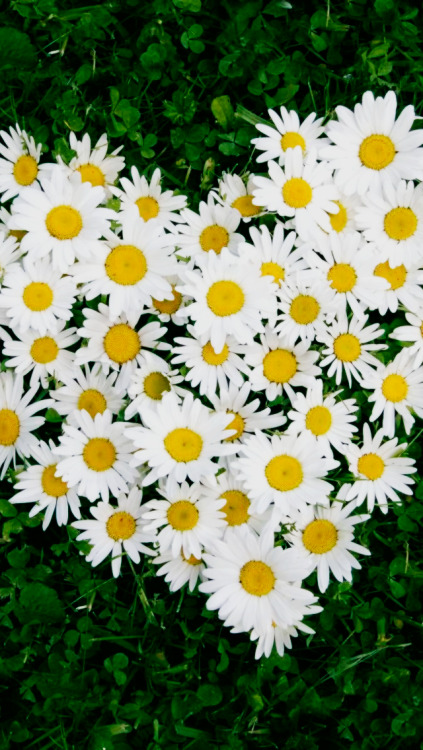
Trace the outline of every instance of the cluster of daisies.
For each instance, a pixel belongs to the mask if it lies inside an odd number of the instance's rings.
[[[11,484],[10,502],[30,504],[30,515],[42,514],[44,530],[54,517],[60,527],[70,522],[90,546],[86,559],[95,567],[110,557],[113,575],[118,577],[124,555],[136,564],[146,555],[173,592],[186,585],[207,595],[206,603],[233,632],[246,632],[257,642],[256,656],[269,655],[274,645],[281,655],[299,632],[314,633],[304,618],[321,610],[312,585],[325,592],[331,578],[349,581],[369,550],[354,540],[364,520],[413,492],[415,461],[405,456],[406,440],[416,418],[423,416],[423,129],[414,129],[415,111],[408,105],[397,118],[395,93],[377,98],[367,91],[353,111],[341,106],[326,125],[312,113],[302,123],[294,111],[268,111],[273,124],[257,125],[260,135],[253,140],[262,174],[225,174],[196,211],[187,207],[186,196],[162,188],[160,169],[148,180],[133,166],[128,177],[120,175],[126,164],[119,148],[111,152],[105,135],[93,146],[88,135],[70,135],[71,160],[42,161],[42,146],[18,126],[0,133],[0,334],[3,362],[0,377],[0,472]],[[394,317],[403,325],[382,326]]]

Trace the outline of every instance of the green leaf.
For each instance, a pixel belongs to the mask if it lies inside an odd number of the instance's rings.
[[[54,408],[48,408],[45,415],[45,418],[47,422],[54,423],[62,422],[64,418],[64,417],[57,412]]]
[[[4,27],[0,27],[0,69],[11,69],[17,71],[35,66],[37,62],[36,51],[30,40],[28,35],[14,28]]]
[[[18,511],[15,505],[11,503],[5,498],[0,498],[0,515],[1,515],[7,518],[13,518],[18,515]]]
[[[16,613],[21,623],[51,623],[58,622],[64,619],[65,615],[63,608],[56,591],[40,583],[33,583],[26,586],[22,591],[19,600],[19,604],[16,609]]]
[[[233,122],[234,116],[234,112],[229,95],[223,95],[213,99],[211,103],[211,110],[218,123],[227,131]]]
[[[209,706],[213,706],[217,705],[221,702],[223,697],[221,689],[217,686],[212,684],[204,684],[199,687],[197,691],[197,695],[204,705]]]

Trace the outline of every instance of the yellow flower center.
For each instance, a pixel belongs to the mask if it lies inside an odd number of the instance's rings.
[[[139,335],[132,327],[127,324],[122,323],[112,326],[106,334],[103,341],[104,349],[111,360],[119,364],[125,363],[134,359],[141,349],[141,345]]]
[[[176,312],[179,308],[181,304],[182,300],[182,295],[177,291],[172,284],[172,300],[158,300],[152,297],[152,302],[154,307],[161,313],[168,314],[170,315]]]
[[[228,490],[220,496],[226,500],[225,506],[221,509],[224,513],[226,517],[226,520],[229,526],[235,526],[243,524],[247,522],[249,518],[249,510],[250,502],[247,496],[242,492],[238,490]]]
[[[225,344],[221,352],[217,354],[209,341],[202,348],[202,357],[204,361],[208,364],[213,366],[217,366],[223,364],[227,359],[229,355],[229,350],[227,344]]]
[[[347,211],[344,205],[335,199],[334,203],[339,207],[339,212],[336,214],[328,214],[330,223],[333,230],[339,233],[343,231],[347,223],[348,219]]]
[[[8,236],[12,236],[13,237],[20,243],[23,238],[27,233],[27,230],[10,229],[8,233]]]
[[[91,163],[87,163],[76,168],[79,173],[80,173],[82,182],[90,182],[94,186],[104,186],[105,182],[105,175],[99,167]]]
[[[229,242],[229,233],[224,227],[215,224],[207,227],[201,232],[199,240],[202,249],[206,252],[212,250],[219,255],[223,247],[227,247]]]
[[[191,555],[187,558],[184,554],[185,553],[181,552],[181,556],[184,561],[185,562],[189,564],[189,565],[196,566],[202,563],[202,560],[197,558],[193,555]]]
[[[112,514],[106,522],[106,530],[109,537],[116,541],[129,539],[133,536],[136,530],[136,521],[132,515],[124,511],[119,511]]]
[[[83,226],[82,217],[78,210],[68,205],[60,205],[50,210],[45,221],[47,229],[50,235],[60,240],[68,240],[74,238],[79,234]]]
[[[363,165],[370,169],[377,170],[381,170],[388,166],[394,159],[396,153],[394,144],[388,136],[380,134],[374,134],[365,138],[362,142],[359,149],[359,157]]]
[[[263,372],[265,376],[269,381],[277,383],[285,383],[293,378],[297,371],[297,361],[292,352],[284,349],[277,349],[267,353],[263,360]]]
[[[418,222],[417,217],[413,210],[407,207],[396,207],[386,214],[384,221],[384,230],[389,237],[395,240],[399,241],[407,239],[413,235],[416,231]]]
[[[187,500],[181,500],[171,504],[167,512],[167,518],[169,523],[175,530],[182,531],[190,530],[196,526],[199,518],[199,512],[196,506]]]
[[[287,205],[293,208],[302,208],[308,205],[312,199],[312,188],[303,178],[291,178],[284,183],[282,190],[282,195],[284,200]]]
[[[80,410],[86,410],[93,419],[97,413],[102,414],[108,406],[105,398],[102,393],[95,389],[87,389],[81,393],[78,400],[77,407]]]
[[[262,207],[253,204],[253,195],[245,195],[237,198],[232,202],[231,206],[239,211],[243,217],[250,217],[254,216],[258,214],[262,211]]]
[[[106,471],[112,467],[116,458],[116,451],[112,442],[106,438],[90,438],[84,447],[83,452],[83,458],[87,466],[91,469],[98,472]]]
[[[278,264],[271,261],[262,263],[261,268],[261,275],[271,275],[276,283],[281,287],[281,283],[285,278],[285,269]]]
[[[9,446],[14,444],[19,436],[20,432],[20,422],[18,417],[14,411],[7,409],[0,409],[0,445],[5,446]]]
[[[345,293],[352,290],[356,284],[357,278],[355,270],[351,265],[343,263],[335,264],[328,270],[327,278],[333,288],[339,293]]]
[[[332,416],[330,411],[328,408],[321,406],[315,406],[307,412],[305,424],[307,429],[309,429],[316,437],[327,433],[332,425]]]
[[[237,439],[240,438],[244,431],[245,425],[244,420],[239,413],[231,412],[233,411],[228,410],[227,413],[232,414],[234,418],[226,428],[226,429],[237,430],[232,436],[225,438],[225,441],[232,442]]]
[[[135,246],[131,245],[117,245],[108,255],[105,264],[105,269],[109,278],[116,283],[124,286],[137,284],[145,275],[147,271],[147,263],[143,252]]]
[[[265,475],[268,482],[271,487],[279,491],[290,491],[298,487],[303,482],[303,473],[301,463],[294,457],[287,455],[278,455],[271,459],[265,467]]]
[[[369,453],[360,457],[357,464],[358,472],[362,474],[371,480],[375,480],[381,477],[384,472],[385,465],[380,456],[374,453]]]
[[[300,145],[304,153],[306,148],[306,144],[304,138],[297,132],[292,131],[288,131],[281,137],[280,142],[283,152],[290,148],[294,148]]]
[[[146,222],[151,219],[156,217],[159,213],[160,208],[159,204],[157,200],[149,196],[144,196],[136,200],[135,203],[137,205],[140,217]]]
[[[59,348],[55,340],[50,337],[40,337],[42,338],[35,339],[30,350],[30,354],[35,362],[42,364],[46,364],[55,360],[59,352]]]
[[[238,313],[243,307],[245,300],[244,292],[238,284],[232,281],[217,281],[211,285],[207,293],[207,304],[214,314],[220,317],[224,317]]]
[[[144,391],[147,396],[153,400],[161,400],[164,393],[171,390],[169,379],[160,372],[152,372],[144,378]]]
[[[299,295],[291,301],[290,310],[290,314],[295,322],[302,325],[306,325],[312,323],[318,316],[320,309],[320,305],[314,297],[307,295]]]
[[[315,554],[325,554],[335,547],[337,540],[337,530],[333,523],[325,519],[317,519],[307,525],[303,532],[302,541],[307,550]]]
[[[178,462],[189,462],[198,459],[201,453],[203,445],[203,441],[200,435],[196,432],[188,428],[176,428],[167,435],[164,440],[164,446],[171,457]]]
[[[406,398],[408,391],[408,386],[407,382],[403,376],[396,374],[390,374],[383,380],[382,387],[382,393],[386,399],[394,403],[399,402]]]
[[[385,278],[391,286],[391,290],[395,290],[403,286],[407,277],[407,272],[405,266],[402,264],[396,267],[391,267],[388,261],[377,265],[374,271],[374,275],[380,277]]]
[[[361,350],[359,339],[355,335],[348,333],[339,335],[335,340],[333,347],[336,358],[344,362],[351,362],[356,360],[360,356]]]
[[[264,596],[270,593],[274,586],[276,579],[272,570],[269,566],[261,561],[249,561],[241,568],[240,575],[240,582],[243,588],[250,594],[256,596]]]
[[[38,173],[38,165],[36,159],[29,155],[21,155],[14,164],[13,173],[14,177],[17,183],[22,186],[27,186],[32,184],[37,177]]]
[[[47,283],[41,282],[32,282],[24,288],[23,295],[23,299],[24,303],[31,311],[36,312],[43,311],[50,307],[53,301],[53,291]]]
[[[52,497],[58,498],[66,495],[69,489],[67,483],[63,481],[60,477],[56,477],[55,475],[57,464],[53,464],[44,468],[41,478],[41,484],[43,489],[46,494]]]

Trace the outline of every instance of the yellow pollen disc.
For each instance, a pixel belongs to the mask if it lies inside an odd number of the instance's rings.
[[[223,227],[215,224],[207,227],[200,233],[199,241],[202,249],[206,252],[212,250],[219,255],[223,247],[227,247],[229,242],[229,232]]]
[[[327,278],[333,288],[339,293],[345,293],[352,290],[356,284],[357,278],[355,270],[351,265],[343,263],[332,265],[327,274]]]
[[[374,275],[385,278],[391,286],[391,290],[395,290],[403,286],[407,277],[407,272],[405,266],[402,264],[393,268],[390,266],[388,261],[377,265],[374,271]]]
[[[31,311],[36,312],[43,311],[50,307],[53,301],[53,292],[49,285],[43,282],[32,282],[24,288],[23,295],[23,302]]]
[[[95,389],[87,389],[81,393],[78,400],[77,407],[80,410],[86,410],[93,419],[97,413],[103,414],[107,406],[106,400],[102,393]]]
[[[83,452],[83,458],[87,466],[91,469],[98,472],[106,471],[112,467],[116,458],[116,451],[112,442],[106,438],[90,438],[84,447]]]
[[[337,530],[333,523],[325,519],[318,519],[313,521],[304,529],[302,539],[303,543],[307,550],[315,554],[325,554],[335,547],[337,540]]]
[[[417,228],[418,221],[416,215],[412,209],[407,207],[396,207],[386,214],[384,221],[384,230],[389,237],[395,240],[399,241],[407,239],[413,235]]]
[[[250,502],[247,496],[242,492],[238,490],[228,490],[220,496],[226,500],[225,506],[221,509],[224,513],[226,517],[226,520],[229,526],[235,526],[243,524],[247,522],[249,518],[249,510]]]
[[[196,526],[199,518],[199,512],[196,506],[192,503],[186,500],[180,500],[170,505],[170,506],[167,512],[167,518],[169,523],[175,530],[182,531],[190,530]]]
[[[42,338],[35,339],[30,350],[30,354],[35,362],[42,364],[46,364],[55,360],[59,352],[59,348],[55,340],[50,337],[40,337]]]
[[[263,208],[252,203],[254,195],[245,195],[237,198],[232,202],[231,206],[239,211],[243,217],[251,217],[256,215],[260,213]]]
[[[265,476],[270,486],[279,491],[290,491],[298,487],[303,482],[303,473],[301,463],[294,457],[287,455],[279,455],[271,459],[265,467]]]
[[[124,511],[118,511],[110,516],[106,523],[106,530],[109,537],[116,541],[129,539],[133,536],[136,530],[136,521],[132,515]]]
[[[375,480],[381,477],[384,471],[385,464],[378,454],[370,453],[360,457],[357,464],[358,472],[362,474],[371,480]]]
[[[185,562],[193,566],[194,566],[198,565],[202,563],[202,560],[197,558],[193,555],[191,555],[187,558],[184,554],[185,553],[181,552],[181,556],[184,561]]]
[[[15,180],[20,185],[25,186],[32,185],[38,174],[38,165],[36,159],[29,155],[21,155],[14,165],[13,172]]]
[[[154,400],[161,400],[164,393],[171,390],[169,379],[160,372],[151,372],[144,380],[144,393],[150,398]]]
[[[45,221],[47,229],[52,236],[60,240],[68,240],[78,236],[83,226],[81,214],[74,208],[68,205],[60,205],[50,210]]]
[[[299,295],[291,301],[290,310],[290,314],[295,322],[302,325],[306,325],[312,323],[318,316],[320,309],[320,305],[314,297],[307,295]]]
[[[159,213],[160,208],[157,200],[149,196],[144,196],[146,197],[141,197],[135,201],[138,208],[140,217],[145,221],[149,220],[156,217]]]
[[[249,561],[241,568],[240,575],[240,582],[243,588],[250,594],[256,596],[264,596],[270,593],[273,588],[276,580],[272,569],[266,564],[260,561]]]
[[[399,402],[406,398],[408,391],[408,384],[403,376],[396,374],[390,374],[383,380],[382,387],[382,393],[386,399],[394,403]]]
[[[214,314],[220,317],[224,317],[238,313],[243,307],[245,299],[244,292],[238,284],[232,281],[218,281],[211,285],[207,293],[207,304]]]
[[[122,323],[112,326],[106,334],[103,341],[104,349],[111,360],[119,364],[125,363],[134,359],[139,352],[141,348],[140,340],[137,332],[127,324]]]
[[[335,200],[334,202],[339,208],[339,212],[336,214],[328,214],[330,223],[333,230],[339,233],[342,232],[346,225],[348,220],[347,210],[341,202]]]
[[[210,365],[217,366],[223,364],[227,359],[229,355],[229,350],[227,344],[225,344],[221,352],[217,354],[209,341],[202,348],[202,357],[205,362]]]
[[[279,264],[270,261],[262,263],[261,268],[261,275],[271,275],[276,283],[281,287],[281,283],[285,278],[285,270]]]
[[[105,175],[99,167],[91,163],[87,163],[76,168],[79,173],[80,173],[82,182],[90,182],[94,186],[104,186],[105,182]]]
[[[8,232],[8,236],[14,237],[19,243],[27,233],[27,230],[24,230],[12,229]]]
[[[328,432],[332,424],[332,416],[330,411],[328,408],[321,406],[315,406],[307,412],[305,424],[307,429],[308,429],[316,436],[324,435]]]
[[[304,138],[298,133],[293,131],[289,131],[284,134],[280,140],[280,142],[283,152],[290,148],[294,148],[300,145],[304,153],[306,148],[306,144]]]
[[[359,157],[362,163],[365,167],[379,171],[388,166],[394,159],[396,153],[394,144],[388,136],[380,134],[374,134],[365,138],[362,142],[359,149]]]
[[[181,304],[182,300],[182,295],[177,291],[172,284],[172,295],[173,295],[171,300],[158,300],[152,297],[152,302],[154,307],[161,313],[168,314],[170,315],[176,312],[179,308]]]
[[[14,411],[7,409],[0,409],[0,445],[5,446],[9,446],[14,444],[19,436],[20,432],[20,422],[18,417]]]
[[[312,199],[312,189],[308,183],[303,178],[292,178],[286,181],[282,189],[282,195],[284,200],[287,205],[293,208],[302,208],[308,205]]]
[[[147,271],[147,263],[143,252],[135,246],[131,245],[117,245],[108,255],[105,264],[105,269],[109,278],[116,283],[124,286],[137,284],[145,275]]]
[[[200,435],[194,431],[188,428],[176,428],[167,435],[164,440],[164,446],[171,457],[178,462],[189,462],[198,459],[201,453],[203,445],[203,441]]]
[[[53,464],[44,468],[41,479],[42,488],[46,494],[52,497],[58,498],[66,495],[69,489],[67,483],[63,481],[60,477],[56,477],[55,475],[57,464]]]
[[[226,413],[232,414],[234,418],[226,428],[226,429],[237,430],[232,436],[225,438],[225,442],[232,442],[237,439],[243,434],[245,425],[244,419],[242,418],[240,414],[229,411]]]
[[[277,349],[267,353],[263,360],[263,371],[265,376],[269,381],[277,383],[285,383],[293,378],[297,371],[297,361],[294,355],[290,351],[283,349]]]
[[[334,349],[334,353],[337,359],[344,362],[351,362],[356,360],[360,356],[361,350],[359,339],[355,335],[348,333],[339,335],[335,340],[333,345]]]

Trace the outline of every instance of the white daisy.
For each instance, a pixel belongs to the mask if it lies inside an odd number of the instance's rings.
[[[249,231],[252,243],[240,243],[239,248],[239,255],[244,261],[251,260],[260,263],[260,270],[262,275],[269,275],[279,288],[303,272],[307,267],[304,261],[302,249],[293,249],[296,238],[295,232],[289,232],[285,237],[285,229],[283,224],[278,220],[272,234],[271,234],[267,226],[251,227]]]
[[[206,566],[201,558],[196,558],[193,554],[186,558],[182,551],[176,559],[169,551],[156,557],[153,561],[153,564],[162,566],[156,570],[156,574],[165,576],[165,580],[169,585],[170,592],[174,592],[180,589],[187,583],[190,591],[193,591],[199,580],[203,582],[204,578],[203,572]]]
[[[273,110],[269,109],[268,113],[274,124],[274,128],[266,124],[258,123],[256,127],[265,137],[252,138],[251,142],[256,148],[263,152],[257,156],[257,162],[263,162],[278,158],[280,165],[284,163],[288,150],[300,146],[304,156],[312,150],[317,150],[329,141],[325,138],[319,138],[325,132],[322,126],[323,118],[316,118],[316,113],[310,113],[305,120],[301,123],[296,110],[288,111],[283,105],[280,109],[280,116]]]
[[[25,187],[36,184],[41,171],[46,167],[39,164],[43,144],[36,144],[34,138],[30,136],[16,124],[15,128],[9,127],[9,134],[5,131],[0,131],[0,137],[3,142],[0,146],[0,155],[4,158],[0,158],[0,191],[3,195],[1,199],[3,202],[20,194]]]
[[[6,236],[7,230],[3,234],[2,230],[3,226],[0,231],[0,286],[2,285],[7,275],[18,268],[18,261],[22,254],[17,241],[15,237],[10,236]]]
[[[224,504],[221,509],[225,523],[224,532],[224,536],[227,530],[234,527],[241,528],[247,527],[258,534],[262,532],[267,522],[271,520],[271,510],[259,514],[251,510],[251,502],[246,492],[244,484],[237,480],[229,468],[227,470],[217,475],[217,477],[203,479],[201,483],[202,487],[202,495],[207,501],[219,498],[224,500]]]
[[[152,541],[151,535],[145,533],[142,524],[141,490],[135,486],[127,494],[121,493],[117,496],[117,508],[104,501],[90,508],[91,513],[95,520],[83,520],[73,522],[72,526],[83,531],[77,536],[77,541],[87,540],[92,547],[86,559],[94,567],[101,563],[108,555],[112,555],[112,573],[115,578],[119,576],[122,556],[124,551],[134,563],[138,564],[141,560],[140,553],[152,556],[156,555],[155,551],[144,545]]]
[[[335,376],[335,383],[339,386],[344,370],[350,387],[352,377],[361,383],[363,378],[368,376],[377,365],[381,362],[369,353],[372,351],[384,350],[388,347],[384,344],[377,344],[371,343],[377,338],[385,334],[384,330],[378,327],[377,323],[364,327],[368,319],[368,315],[360,319],[353,316],[349,322],[343,315],[329,328],[323,329],[316,335],[316,339],[327,346],[322,351],[323,360],[319,363],[323,367],[328,367],[327,373],[329,377]]]
[[[285,339],[290,348],[299,340],[306,342],[309,346],[315,337],[317,331],[325,322],[328,317],[334,316],[336,309],[335,293],[325,276],[316,275],[313,282],[302,281],[300,276],[297,280],[284,285],[279,292],[279,301],[278,306],[279,312],[275,332]]]
[[[109,186],[113,185],[116,181],[120,171],[125,167],[125,158],[118,155],[124,146],[120,146],[109,154],[107,154],[109,145],[106,132],[102,134],[95,145],[91,147],[91,140],[88,133],[84,134],[81,141],[78,140],[74,132],[71,131],[69,136],[70,148],[77,153],[67,165],[68,169],[66,171],[70,174],[76,171],[79,173],[82,182],[88,182],[93,186],[102,186],[105,190],[106,197],[110,197],[112,193]],[[66,167],[59,156],[58,160],[61,165]]]
[[[253,200],[253,190],[255,186],[254,180],[255,176],[250,174],[245,175],[245,181],[237,174],[224,173],[222,178],[218,183],[218,194],[216,195],[213,190],[211,193],[217,200],[225,205],[236,209],[241,215],[243,222],[251,222],[251,218],[257,216],[263,212],[260,206],[254,205]]]
[[[52,451],[58,458],[56,473],[71,487],[75,487],[78,494],[86,497],[92,502],[100,497],[104,502],[108,501],[109,495],[116,496],[137,480],[137,472],[129,465],[133,448],[131,442],[124,437],[125,422],[112,422],[112,415],[107,409],[102,413],[97,413],[93,419],[86,410],[74,412],[73,424],[63,424],[63,434],[59,439],[59,443]]]
[[[242,235],[236,232],[241,219],[240,213],[236,209],[214,203],[210,196],[208,202],[200,202],[198,213],[186,208],[180,213],[186,224],[178,225],[174,235],[174,242],[181,255],[188,255],[197,264],[199,259],[208,254],[212,249],[218,256],[223,248],[228,248],[232,253],[236,253],[239,242],[243,240]]]
[[[103,414],[106,409],[113,414],[118,414],[123,405],[123,392],[116,388],[115,382],[118,374],[115,370],[106,376],[101,370],[101,366],[98,362],[92,366],[91,371],[87,365],[82,368],[73,368],[72,378],[66,378],[66,384],[54,390],[50,390],[49,395],[55,400],[54,407],[58,413],[66,417],[69,423],[73,422],[73,412],[82,410],[86,410],[93,419],[98,413]]]
[[[296,619],[293,624],[289,626],[279,625],[274,622],[267,630],[263,632],[253,629],[250,635],[251,640],[257,641],[257,645],[255,653],[255,658],[260,659],[263,655],[269,658],[274,645],[278,654],[282,657],[285,652],[285,648],[292,648],[291,637],[296,637],[299,631],[306,634],[311,635],[316,632],[310,627],[302,622],[302,618],[307,615],[317,614],[322,611],[322,607],[314,605],[305,604],[301,602],[297,602],[297,607],[300,611]],[[237,632],[233,630],[230,632]]]
[[[345,195],[339,191],[339,198],[333,202],[339,207],[338,213],[328,213],[330,225],[329,235],[337,235],[342,237],[346,237],[351,232],[358,230],[357,221],[357,211],[362,205],[362,200],[356,195]],[[320,238],[324,238],[326,233],[322,232],[318,233]]]
[[[174,230],[174,224],[183,221],[179,213],[186,205],[187,199],[185,195],[177,195],[171,190],[162,191],[161,184],[161,174],[160,169],[156,168],[149,183],[145,176],[140,175],[136,167],[132,165],[131,170],[132,183],[128,178],[124,177],[120,180],[121,188],[113,188],[112,192],[121,200],[121,211],[124,212],[129,208],[136,204],[139,215],[144,222],[153,220],[170,231]]]
[[[410,357],[414,356],[413,364],[416,369],[423,364],[423,306],[417,314],[406,312],[405,316],[409,325],[396,327],[390,334],[391,338],[404,342],[412,342],[412,346],[406,349]]]
[[[75,328],[64,329],[64,324],[51,331],[47,331],[43,337],[37,332],[30,330],[19,335],[19,341],[10,339],[5,342],[3,351],[5,356],[10,357],[7,363],[7,367],[14,368],[16,372],[25,375],[31,371],[30,388],[40,385],[44,388],[48,388],[49,377],[62,381],[72,379],[75,368],[74,364],[75,354],[66,350],[80,340]]]
[[[183,396],[188,392],[184,389],[177,386],[183,381],[183,377],[178,374],[177,371],[171,370],[170,365],[164,360],[152,352],[145,352],[143,365],[135,371],[131,378],[128,388],[128,394],[130,402],[125,411],[125,419],[130,419],[136,414],[143,415],[144,408],[146,405],[153,408],[161,401],[164,394],[170,391],[174,392],[178,396]]]
[[[382,262],[373,259],[372,263],[374,276],[384,279],[388,283],[388,288],[383,290],[375,290],[372,302],[368,304],[371,309],[377,309],[381,315],[385,315],[387,311],[396,312],[400,303],[410,311],[418,312],[423,305],[423,271],[420,267],[422,262],[407,263],[392,267],[388,261]]]
[[[183,297],[181,293],[176,290],[176,286],[179,286],[182,280],[179,274],[174,274],[165,277],[171,287],[171,292],[167,294],[165,299],[160,300],[153,297],[150,304],[145,307],[143,314],[148,315],[155,315],[161,322],[166,323],[171,322],[179,327],[184,325],[183,319],[177,317],[176,314],[180,307],[185,305],[187,302]]]

